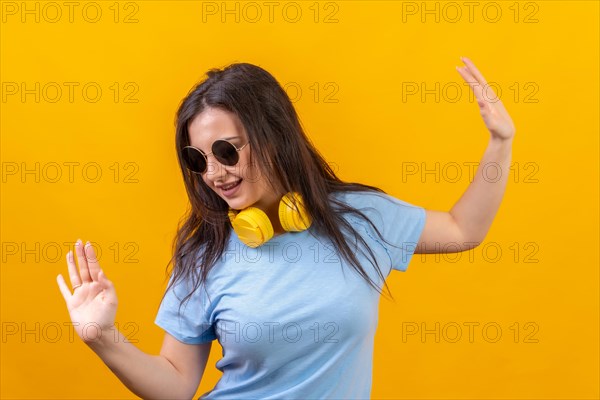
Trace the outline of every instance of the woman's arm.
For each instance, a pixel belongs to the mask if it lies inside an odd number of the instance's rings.
[[[490,133],[490,141],[477,169],[474,179],[460,198],[449,212],[426,210],[426,222],[415,253],[435,253],[464,251],[477,246],[484,240],[500,205],[508,180],[515,127],[513,122],[501,101],[469,58],[463,57],[466,67],[456,68],[474,92],[484,122]]]
[[[57,283],[65,301],[74,327],[79,336],[104,362],[133,393],[145,399],[189,399],[193,397],[201,380],[208,358],[212,342],[196,345],[183,344],[167,333],[164,339],[160,355],[149,355],[140,350],[128,341],[114,326],[117,306],[117,297],[114,285],[104,274],[99,264],[93,247],[89,243],[84,247],[79,239],[75,245],[79,268],[78,271],[72,252],[67,253],[67,262],[70,281],[73,287],[73,294],[61,274],[57,275]]]
[[[96,353],[129,390],[144,399],[192,399],[201,381],[211,348],[212,342],[196,345],[183,344],[166,332],[160,355],[150,355],[143,352],[132,344],[127,342],[125,337],[118,331],[108,331],[103,333],[100,340],[86,343]]]

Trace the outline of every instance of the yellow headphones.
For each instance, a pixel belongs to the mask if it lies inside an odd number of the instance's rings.
[[[228,214],[230,220],[233,228],[242,242],[248,246],[254,248],[261,246],[273,237],[274,233],[273,227],[266,213],[262,210],[256,207],[248,207],[240,212],[230,208]],[[283,196],[279,203],[279,209],[278,211],[279,219],[284,230],[289,232],[293,231],[297,232],[306,230],[310,227],[312,220],[306,211],[300,194],[294,192],[290,192]],[[294,204],[297,204],[298,210],[295,209]]]

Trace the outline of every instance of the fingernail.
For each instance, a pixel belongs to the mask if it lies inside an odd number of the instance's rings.
[[[87,241],[85,245],[86,248],[91,245],[89,241]]]
[[[81,245],[82,242],[81,239],[78,239],[75,244],[77,246]]]

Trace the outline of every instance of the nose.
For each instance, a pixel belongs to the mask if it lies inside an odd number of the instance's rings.
[[[211,154],[207,156],[207,166],[205,174],[206,178],[212,181],[216,181],[222,179],[227,175],[227,171],[224,165],[219,162],[212,154]]]

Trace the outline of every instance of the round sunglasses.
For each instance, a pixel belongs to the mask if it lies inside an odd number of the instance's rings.
[[[207,168],[207,156],[213,154],[220,163],[226,166],[232,166],[237,164],[239,160],[239,156],[238,152],[242,150],[249,142],[238,148],[235,145],[224,139],[217,139],[212,145],[212,153],[207,154],[192,146],[185,146],[182,150],[182,156],[186,167],[193,173],[201,174],[205,172]]]

